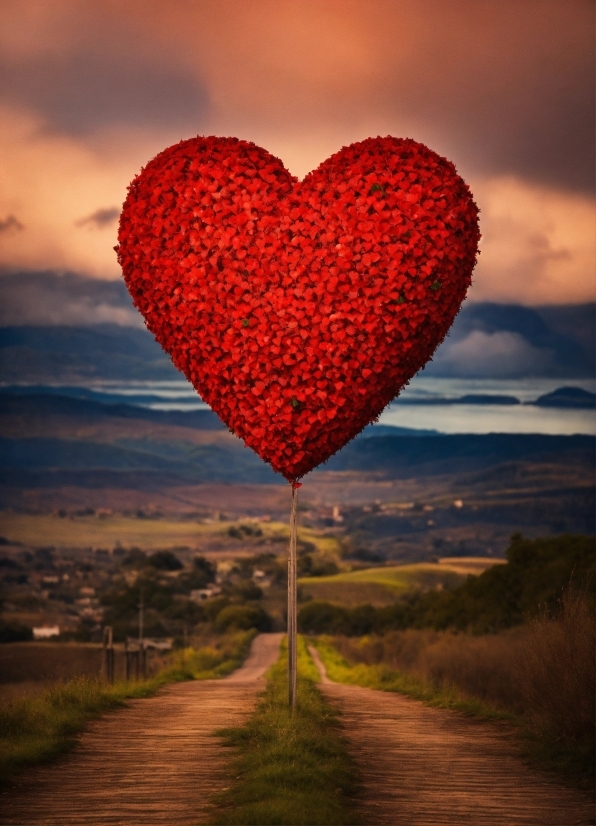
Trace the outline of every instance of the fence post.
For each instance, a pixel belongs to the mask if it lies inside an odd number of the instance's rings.
[[[113,630],[111,626],[104,626],[103,633],[103,638],[104,666],[106,678],[109,684],[114,684],[114,658],[113,635]]]
[[[126,638],[125,643],[125,668],[126,682],[130,681],[130,675],[131,671],[130,664],[130,653],[128,649],[128,638]]]

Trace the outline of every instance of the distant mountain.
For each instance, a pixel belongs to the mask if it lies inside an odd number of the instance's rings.
[[[351,470],[383,472],[389,478],[407,478],[476,471],[511,462],[568,462],[593,467],[595,442],[592,436],[563,436],[540,434],[505,434],[452,434],[435,437],[421,437],[415,439],[400,435],[365,439],[358,438],[349,444],[327,462],[321,469],[342,471]]]
[[[108,281],[84,278],[73,273],[4,271],[0,271],[0,382],[73,383],[99,379],[128,380],[132,379],[159,380],[176,378],[180,375],[143,325],[142,318],[134,308],[122,280]],[[505,303],[464,303],[448,336],[424,371],[424,376],[492,378],[547,377],[572,379],[593,377],[595,369],[595,326],[596,304],[533,307]]]
[[[109,324],[84,327],[65,327],[59,326],[33,327],[25,326],[0,328],[0,382],[65,383],[88,382],[94,380],[178,380],[182,376],[173,366],[169,358],[146,329],[139,329]]]
[[[21,423],[23,435],[26,434],[31,417],[47,419],[65,418],[71,420],[98,421],[108,419],[130,419],[164,425],[179,426],[202,430],[223,430],[224,426],[215,413],[210,410],[172,411],[155,410],[122,403],[108,404],[88,399],[78,399],[50,394],[28,395],[4,394],[0,391],[1,406],[0,415],[12,417]]]
[[[212,411],[169,412],[152,410],[126,405],[107,405],[91,401],[54,396],[5,396],[0,407],[0,469],[3,485],[22,487],[49,487],[72,484],[87,487],[131,486],[141,488],[193,483],[198,481],[223,482],[281,483],[281,478],[239,440],[228,434]],[[408,433],[398,428],[377,426],[381,432],[371,439],[369,432],[357,438],[322,466],[320,470],[375,472],[388,479],[430,477],[434,475],[478,472],[508,463],[535,462],[593,468],[595,440],[589,436],[557,436],[538,434],[447,435]],[[197,443],[196,430],[207,431]],[[154,425],[169,425],[173,430],[157,429]]]
[[[533,404],[543,407],[566,408],[595,409],[596,405],[596,394],[587,391],[581,388],[573,387],[563,387],[555,390],[538,398]]]

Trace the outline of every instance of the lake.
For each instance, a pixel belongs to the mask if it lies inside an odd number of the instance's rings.
[[[580,433],[596,435],[596,416],[594,410],[545,408],[524,404],[519,405],[415,404],[435,398],[456,398],[471,394],[514,396],[522,402],[529,402],[562,386],[572,386],[595,392],[596,380],[530,378],[526,379],[497,380],[436,378],[416,376],[402,392],[399,399],[386,408],[380,419],[381,424],[411,428],[436,430],[445,433],[475,433],[506,432],[564,434]],[[144,405],[159,410],[191,410],[208,408],[188,382],[182,380],[158,382],[100,382],[91,384],[92,389],[122,396],[122,400],[141,395],[150,395],[159,398]]]

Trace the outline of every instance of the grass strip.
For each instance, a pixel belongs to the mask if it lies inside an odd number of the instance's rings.
[[[191,679],[211,679],[223,676],[236,669],[246,657],[256,632],[247,630],[224,637],[218,645],[195,650],[191,649],[175,653],[172,664],[150,679],[134,682],[121,681],[110,685],[97,678],[81,677],[50,688],[34,697],[14,701],[0,708],[0,777],[4,783],[12,775],[29,766],[50,760],[72,748],[78,735],[89,721],[107,711],[125,705],[127,699],[148,697],[155,694],[163,684]]]
[[[383,664],[350,663],[335,649],[330,639],[323,636],[311,641],[319,653],[330,679],[335,682],[361,686],[379,690],[400,693],[422,701],[429,706],[452,709],[491,720],[516,720],[515,716],[510,712],[492,707],[478,698],[464,696],[455,688],[447,686],[436,686],[419,678],[391,668]]]
[[[236,748],[237,755],[230,771],[235,780],[216,800],[220,807],[215,817],[214,824],[252,824],[256,826],[271,824],[299,826],[303,824],[356,824],[351,797],[356,789],[356,772],[340,730],[337,711],[328,704],[315,684],[319,674],[308,652],[303,638],[299,636],[297,707],[292,715],[287,704],[287,652],[283,646],[279,661],[269,670],[267,687],[253,715],[244,726],[220,731],[226,745]]]
[[[252,641],[258,633],[254,628],[247,631],[237,631],[225,635],[214,645],[205,646],[198,649],[188,648],[175,652],[172,658],[172,664],[158,675],[164,683],[189,679],[200,680],[221,678],[231,673],[241,666],[249,652]]]

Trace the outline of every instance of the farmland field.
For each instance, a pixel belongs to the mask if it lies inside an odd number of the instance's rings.
[[[86,548],[140,547],[149,551],[166,547],[185,547],[200,550],[209,550],[210,543],[216,542],[220,546],[212,550],[224,550],[224,546],[235,553],[240,549],[239,541],[230,538],[230,528],[243,522],[236,522],[207,520],[201,522],[183,519],[153,518],[140,518],[116,514],[102,517],[70,515],[62,518],[57,515],[4,512],[0,514],[0,534],[11,543],[17,543],[31,547],[48,545],[67,549]],[[248,544],[285,543],[289,536],[289,525],[272,521],[258,523],[259,537]],[[334,553],[337,549],[338,543],[335,537],[322,535],[315,530],[301,529],[300,538],[316,545],[317,549],[323,552]]]
[[[410,591],[421,589],[450,588],[456,587],[470,574],[479,574],[484,570],[494,564],[502,564],[505,560],[479,557],[469,558],[443,558],[437,563],[424,563],[370,568],[323,577],[306,577],[299,580],[303,595],[319,600],[350,606],[368,603],[379,606],[393,603],[400,596]]]

